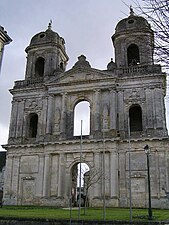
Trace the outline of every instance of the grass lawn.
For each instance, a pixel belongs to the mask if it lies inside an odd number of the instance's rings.
[[[36,218],[57,219],[70,219],[70,209],[66,209],[50,207],[46,207],[26,206],[3,206],[0,210],[0,217],[31,218]],[[129,220],[130,218],[130,213],[129,209],[125,208],[106,208],[106,220]],[[85,209],[81,208],[81,212],[80,219],[85,220],[103,220],[103,209],[101,208],[88,208],[86,211],[86,215],[84,215],[84,210]],[[168,220],[169,222],[169,210],[155,209],[153,209],[153,221],[164,221]],[[132,209],[132,212],[133,220],[147,220],[147,209]],[[71,212],[71,218],[74,219],[78,219],[78,208],[73,208]]]

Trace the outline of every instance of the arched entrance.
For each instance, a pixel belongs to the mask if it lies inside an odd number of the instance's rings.
[[[90,170],[89,167],[86,163],[80,163],[78,162],[72,166],[71,173],[71,205],[74,207],[79,205],[79,201],[81,204],[81,206],[83,206],[85,205],[85,201],[87,198],[87,192],[85,182],[86,184],[86,175],[84,174],[88,173],[88,175]],[[81,200],[80,198],[81,195]]]

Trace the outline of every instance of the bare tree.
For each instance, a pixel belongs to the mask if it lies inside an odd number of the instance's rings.
[[[97,169],[93,167],[90,171],[87,171],[84,175],[84,187],[85,201],[84,214],[86,214],[86,209],[89,204],[88,200],[89,198],[89,189],[94,186],[93,185],[97,183],[101,183],[103,178],[103,171],[101,169]]]
[[[139,14],[143,15],[151,24],[155,34],[154,49],[155,61],[160,63],[167,68],[169,68],[169,0],[144,0],[140,3],[138,2],[141,2],[137,0],[133,0],[134,4],[135,4],[135,8]]]

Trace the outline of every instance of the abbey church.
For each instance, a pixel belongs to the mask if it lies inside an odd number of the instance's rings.
[[[50,22],[46,31],[41,32],[32,37],[29,45],[26,49],[27,57],[26,71],[24,80],[15,81],[14,87],[9,91],[13,96],[8,143],[3,146],[7,151],[6,171],[4,189],[4,205],[43,205],[68,207],[71,198],[76,192],[77,184],[75,180],[77,164],[81,162],[80,156],[82,156],[82,162],[88,165],[91,171],[100,171],[100,178],[89,187],[88,201],[90,206],[102,206],[105,194],[106,206],[119,207],[129,207],[130,201],[130,189],[132,194],[132,207],[147,207],[148,201],[148,184],[146,154],[144,149],[148,144],[150,151],[150,173],[152,208],[169,208],[169,201],[165,193],[169,190],[169,139],[166,126],[164,98],[166,91],[166,75],[162,71],[160,65],[154,64],[153,56],[154,40],[154,32],[145,18],[135,15],[132,9],[129,16],[119,21],[112,36],[112,40],[115,50],[115,61],[111,60],[105,70],[93,68],[85,55],[79,56],[77,61],[71,69],[65,70],[69,58],[66,52],[64,38],[54,31]],[[90,106],[90,130],[89,135],[83,135],[82,145],[80,149],[80,137],[74,136],[74,114],[76,106],[85,100]]]

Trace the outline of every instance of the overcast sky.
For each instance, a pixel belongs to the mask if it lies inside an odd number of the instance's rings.
[[[50,20],[52,20],[52,29],[65,39],[66,45],[66,49],[69,59],[67,69],[71,68],[77,60],[77,57],[82,54],[86,56],[92,67],[100,69],[106,69],[108,63],[113,56],[114,59],[114,51],[111,39],[111,37],[115,30],[115,27],[118,21],[129,15],[129,10],[125,4],[120,0],[11,0],[0,0],[0,25],[4,27],[8,34],[13,40],[9,45],[5,46],[5,50],[3,60],[0,77],[0,144],[4,144],[7,143],[11,106],[11,96],[8,90],[12,88],[15,80],[23,80],[25,75],[26,56],[25,49],[29,44],[31,39],[35,34],[46,30]],[[126,4],[130,6],[133,1],[131,0],[125,0]]]

